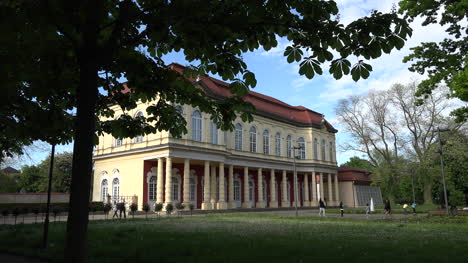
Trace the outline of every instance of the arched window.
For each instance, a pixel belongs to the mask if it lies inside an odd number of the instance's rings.
[[[250,152],[257,152],[257,138],[256,129],[253,125],[250,129],[249,135],[250,141]]]
[[[172,177],[172,200],[175,201],[179,201],[179,195],[180,183],[177,177]]]
[[[242,151],[242,125],[238,123],[237,123],[235,127],[235,150],[240,151]]]
[[[305,141],[303,137],[299,137],[297,141],[298,145],[298,147],[300,147],[298,151],[298,158],[301,159],[305,159]]]
[[[107,179],[103,179],[105,180],[102,180],[101,187],[101,201],[105,202],[107,201],[106,199],[108,192],[108,183]]]
[[[326,159],[326,148],[325,139],[322,139],[321,144],[321,150],[322,160],[325,161]]]
[[[277,156],[280,156],[281,154],[281,137],[280,133],[277,133],[275,137],[275,152]]]
[[[201,111],[195,110],[192,114],[192,140],[197,141],[202,141],[202,116],[200,112]]]
[[[113,199],[114,201],[118,201],[119,199],[120,187],[120,183],[118,178],[114,178],[112,183],[113,195]]]
[[[189,181],[189,197],[190,201],[195,201],[196,199],[196,179],[194,178],[190,178]]]
[[[156,200],[157,183],[156,176],[151,176],[148,185],[148,192],[149,200],[152,201]]]
[[[329,142],[329,155],[330,159],[328,160],[333,161],[334,161],[334,153],[333,142]]]
[[[115,138],[115,147],[117,147],[122,146],[123,142],[121,138]]]
[[[313,147],[314,159],[317,160],[318,160],[318,139],[316,138],[315,137],[313,143]]]
[[[292,139],[291,135],[288,135],[286,140],[287,146],[286,144],[287,150],[287,156],[288,158],[292,158]]]
[[[213,144],[218,144],[218,130],[216,124],[215,124],[212,119],[210,122],[210,142]]]
[[[269,132],[266,128],[263,133],[263,153],[265,154],[269,154],[270,152],[270,139]]]
[[[143,140],[143,136],[141,135],[138,136],[134,138],[134,143],[141,143]],[[135,115],[135,117],[143,117],[143,113],[142,111],[138,111]]]

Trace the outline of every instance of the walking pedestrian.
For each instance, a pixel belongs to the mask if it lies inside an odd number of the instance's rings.
[[[387,216],[391,216],[391,208],[390,201],[387,199],[385,202],[384,211],[385,209],[385,215]]]
[[[404,215],[407,215],[407,208],[409,207],[407,203],[404,203],[403,206]]]
[[[117,206],[118,206],[115,200],[112,204],[113,215],[112,218],[113,219],[116,217],[118,217],[118,213],[117,213],[118,211]]]
[[[121,218],[122,216],[122,212],[125,220],[126,218],[126,203],[124,199],[122,199],[122,202],[120,204],[120,209],[119,207],[120,212],[119,217]]]
[[[340,214],[342,218],[344,215],[344,209],[343,204],[340,200],[339,209],[340,207]]]
[[[319,201],[319,215],[325,217],[325,211],[326,207],[324,202],[323,202],[321,198]]]
[[[369,218],[370,208],[369,203],[366,203],[365,211],[366,215],[366,218]]]
[[[413,215],[416,216],[417,212],[416,214],[416,206],[417,206],[415,202],[413,202],[411,206],[411,207],[413,211]]]

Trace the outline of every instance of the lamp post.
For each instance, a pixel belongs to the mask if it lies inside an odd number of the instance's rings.
[[[440,154],[441,170],[443,182],[444,197],[445,203],[446,214],[449,215],[448,201],[446,187],[445,172],[443,160],[442,143],[442,139],[440,135],[440,132],[443,131],[449,131],[449,129],[445,129],[441,130],[439,126],[438,128],[439,146],[438,153]]]
[[[45,250],[47,247],[48,238],[49,218],[50,205],[51,193],[51,189],[52,177],[54,160],[55,150],[55,144],[52,144],[51,155],[49,171],[47,199],[46,211],[46,215],[44,223],[43,234],[42,246]]]
[[[292,147],[293,151],[293,167],[294,175],[293,173],[294,186],[294,190],[295,208],[295,212],[296,218],[298,215],[298,184],[297,180],[296,163],[296,149],[302,149],[302,147],[298,146],[294,146]]]

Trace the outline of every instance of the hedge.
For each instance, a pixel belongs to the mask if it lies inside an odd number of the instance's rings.
[[[20,211],[27,211],[30,213],[34,211],[35,209],[39,209],[40,214],[46,211],[46,203],[0,203],[0,211],[8,210],[10,213],[15,209],[17,209]],[[66,212],[69,208],[69,203],[50,203],[50,212],[57,208],[60,212]],[[101,202],[89,202],[89,212],[101,211],[105,210],[104,209],[104,204]]]

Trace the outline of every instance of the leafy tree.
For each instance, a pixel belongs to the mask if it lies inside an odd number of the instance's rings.
[[[41,175],[40,167],[33,165],[31,166],[23,166],[21,169],[21,176],[19,177],[18,186],[21,189],[27,192],[40,192],[41,190],[41,186],[43,178]]]
[[[369,171],[371,171],[372,167],[372,165],[368,160],[364,159],[361,158],[357,156],[352,156],[347,162],[342,164],[341,166],[347,166],[356,168],[360,168],[365,169]]]
[[[466,55],[468,52],[468,42],[466,22],[468,5],[466,0],[434,0],[430,1],[422,0],[404,0],[399,2],[400,10],[410,21],[417,17],[424,18],[423,26],[438,23],[441,25],[448,25],[446,31],[452,36],[438,43],[432,42],[425,42],[418,46],[410,49],[414,52],[404,58],[403,62],[415,61],[408,70],[422,74],[427,73],[428,78],[419,84],[418,95],[429,94],[438,86],[446,84],[450,88],[452,97],[458,98],[465,102],[468,102],[468,59]],[[456,122],[462,122],[468,120],[468,108],[466,105],[453,111],[452,115],[456,116]]]
[[[0,171],[0,193],[3,192],[7,193],[16,192],[19,190],[18,185],[14,177],[8,175],[2,174]]]
[[[350,73],[354,80],[368,77],[372,67],[363,60],[376,58],[395,49],[400,49],[411,32],[407,22],[395,13],[385,14],[376,11],[345,26],[339,22],[338,7],[334,1],[242,1],[156,1],[141,0],[105,1],[9,0],[0,3],[1,25],[0,58],[2,62],[0,69],[7,101],[12,102],[0,105],[1,154],[8,154],[21,151],[21,147],[35,140],[42,140],[53,144],[74,141],[74,150],[70,204],[66,239],[65,262],[83,262],[86,257],[85,249],[88,218],[87,203],[89,199],[93,144],[97,142],[97,134],[110,133],[116,138],[133,137],[167,129],[174,137],[186,132],[185,121],[172,103],[190,104],[211,115],[214,122],[224,130],[233,129],[233,121],[238,113],[244,121],[252,120],[253,107],[242,99],[250,87],[255,87],[256,79],[242,59],[242,54],[263,47],[266,51],[278,45],[276,37],[287,37],[292,43],[284,52],[289,63],[300,62],[299,73],[309,78],[322,74],[326,60],[330,62],[329,72],[337,79]],[[206,73],[219,74],[223,79],[232,81],[230,85],[233,96],[221,101],[210,99],[192,85],[196,76],[204,77]],[[191,62],[184,77],[168,68],[162,59],[163,55],[182,50],[187,61]],[[147,117],[133,118],[126,114],[115,120],[109,105],[119,105],[124,112],[136,107],[138,101],[146,102],[154,101],[153,105],[147,108]],[[122,76],[128,80],[129,90],[119,82]],[[49,120],[53,120],[43,129],[35,128]],[[110,121],[98,122],[98,116],[108,117]],[[348,57],[359,57],[353,66]],[[333,50],[340,55],[334,59]]]

